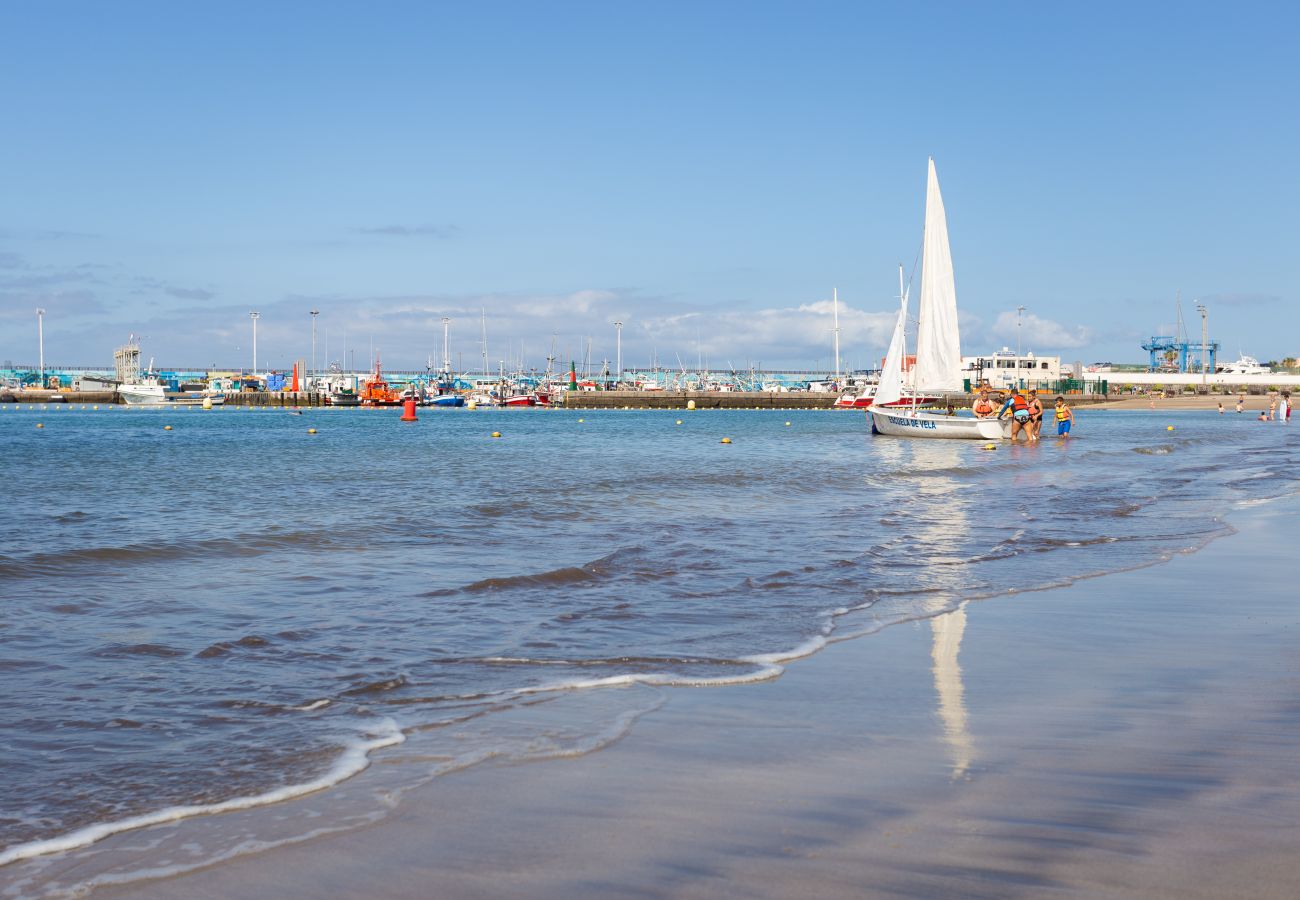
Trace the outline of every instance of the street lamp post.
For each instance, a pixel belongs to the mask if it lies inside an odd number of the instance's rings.
[[[620,320],[615,322],[616,332],[616,383],[621,383],[622,376],[621,355],[621,332],[623,324]]]
[[[37,308],[36,312],[38,320],[38,345],[39,367],[39,387],[45,389],[44,365],[43,344],[43,316],[45,312],[45,308]]]
[[[1017,307],[1017,348],[1016,373],[1017,387],[1019,385],[1021,370],[1021,327],[1022,315],[1026,308],[1022,305]]]
[[[317,368],[316,345],[316,326],[319,310],[313,308],[310,312],[312,327],[312,350],[311,369],[309,373],[309,378],[313,375]]]
[[[252,321],[252,374],[256,379],[257,369],[257,321],[261,315],[258,311],[253,311],[249,314]]]
[[[1196,307],[1201,316],[1202,321],[1201,362],[1202,384],[1203,392],[1208,392],[1206,364],[1207,340],[1208,327],[1207,322],[1208,311],[1204,304],[1197,302]]]

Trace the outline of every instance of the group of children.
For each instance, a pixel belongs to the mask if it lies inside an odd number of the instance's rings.
[[[972,406],[972,412],[978,418],[994,418],[1001,419],[1011,413],[1011,440],[1016,441],[1020,433],[1025,433],[1027,442],[1035,442],[1039,439],[1044,415],[1044,408],[1036,390],[1029,390],[1027,397],[1014,387],[1000,408],[995,412],[995,404],[990,397],[988,388],[983,386]],[[1069,437],[1074,418],[1072,410],[1066,405],[1063,397],[1058,396],[1055,401],[1054,415],[1057,426],[1057,436]]]

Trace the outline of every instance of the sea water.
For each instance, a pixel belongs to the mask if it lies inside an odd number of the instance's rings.
[[[1300,437],[1290,426],[1235,414],[1078,411],[1074,436],[1031,446],[870,436],[863,414],[838,411],[702,411],[422,410],[419,423],[399,423],[397,410],[149,409],[0,407],[0,768],[0,886],[36,891],[41,869],[68,852],[106,852],[101,839],[168,821],[181,826],[133,845],[141,862],[118,869],[114,880],[173,871],[381,817],[406,786],[470,765],[588,753],[616,738],[676,689],[777,678],[786,664],[829,643],[942,613],[967,600],[1014,594],[1153,562],[1199,547],[1226,531],[1225,512],[1295,490]],[[346,807],[271,825],[252,816],[303,795],[346,800]],[[225,837],[187,838],[186,821],[203,812],[244,820]],[[383,786],[359,791],[355,774],[382,762]]]

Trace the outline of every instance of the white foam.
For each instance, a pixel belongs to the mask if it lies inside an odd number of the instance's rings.
[[[777,666],[798,659],[810,656],[827,646],[828,640],[824,634],[808,639],[791,650],[741,657],[742,661],[768,666]]]
[[[330,705],[331,701],[327,698],[314,701],[314,702],[301,706],[291,707],[294,709],[300,711],[313,711],[324,707]]]
[[[389,719],[384,722],[384,731],[368,740],[358,742],[346,748],[328,772],[311,781],[295,785],[288,785],[262,794],[236,798],[211,804],[176,806],[115,821],[91,825],[58,837],[15,845],[0,852],[0,866],[24,859],[87,846],[113,834],[161,824],[195,816],[236,811],[279,802],[332,787],[369,767],[369,755],[372,751],[404,742],[406,738],[395,722]]]

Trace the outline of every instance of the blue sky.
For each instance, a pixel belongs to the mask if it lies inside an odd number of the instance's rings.
[[[162,367],[251,363],[250,310],[259,310],[258,363],[280,367],[310,355],[310,308],[319,309],[317,359],[341,359],[345,340],[362,366],[374,343],[388,367],[412,368],[441,353],[441,316],[452,317],[453,362],[479,367],[480,310],[486,311],[490,359],[541,367],[554,342],[557,357],[614,357],[614,321],[622,321],[625,366],[703,358],[710,366],[830,366],[830,289],[840,289],[844,361],[857,368],[879,360],[889,335],[899,262],[912,269],[920,243],[926,156],[935,157],[947,205],[966,353],[1015,344],[1018,305],[1025,348],[1074,360],[1140,361],[1142,339],[1172,328],[1179,291],[1190,327],[1200,330],[1193,303],[1203,301],[1226,358],[1300,355],[1300,196],[1296,6],[1283,4],[657,3],[39,3],[0,5],[0,363],[36,361],[36,306],[44,307],[47,364],[104,364],[131,332]]]

